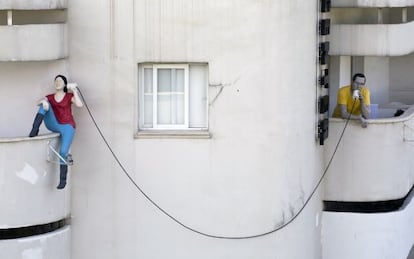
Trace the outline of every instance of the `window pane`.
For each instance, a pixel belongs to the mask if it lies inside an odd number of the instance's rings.
[[[189,124],[190,128],[207,128],[207,65],[191,65],[189,71],[189,119]]]
[[[184,102],[184,94],[176,94],[175,96],[174,94],[176,106],[173,108],[175,108],[175,112],[176,118],[175,117],[176,124],[184,124],[185,122],[184,118],[185,114],[184,109],[185,109]]]
[[[144,127],[152,127],[153,125],[153,72],[152,68],[145,68],[144,71],[144,99],[143,97],[144,103],[143,107],[144,111]]]
[[[158,115],[157,119],[158,119],[157,123],[160,124],[171,124],[170,108],[170,104],[169,95],[160,95],[159,93],[158,98],[157,115]]]
[[[153,73],[152,68],[145,68],[144,71],[144,93],[152,93],[153,91]]]
[[[152,127],[153,125],[153,98],[152,94],[150,95],[145,95],[144,98],[144,127]]]
[[[158,81],[158,92],[171,92],[171,81],[172,73],[171,69],[158,69],[157,79]]]
[[[182,92],[183,94],[185,90],[184,89],[185,80],[184,79],[184,69],[176,69],[175,72],[176,72],[175,81],[175,91]]]
[[[158,69],[158,73],[157,77],[158,83],[158,99],[157,108],[158,124],[167,124],[171,125],[180,124],[184,124],[185,109],[184,102],[184,69]]]
[[[170,125],[179,124],[184,124],[184,94],[169,94],[158,93],[158,124],[172,124]]]

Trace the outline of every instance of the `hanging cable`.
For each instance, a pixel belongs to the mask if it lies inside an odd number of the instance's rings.
[[[186,229],[190,231],[206,237],[218,239],[238,240],[245,239],[249,239],[261,237],[274,233],[282,229],[294,221],[302,212],[310,201],[311,199],[323,180],[332,162],[341,141],[350,119],[355,104],[354,100],[352,107],[351,112],[348,117],[339,139],[336,145],[333,153],[322,175],[313,189],[309,196],[304,203],[299,211],[291,218],[283,224],[273,229],[266,232],[261,233],[252,235],[240,236],[234,236],[216,235],[203,232],[186,225],[166,211],[159,205],[148,196],[134,180],[127,171],[120,161],[111,147],[103,134],[90,110],[86,101],[80,89],[77,88],[87,110],[95,126],[104,142],[123,172],[140,193],[152,204],[159,210],[168,217],[175,222]]]

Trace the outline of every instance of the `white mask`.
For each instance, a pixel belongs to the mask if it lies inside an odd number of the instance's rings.
[[[354,81],[355,84],[360,85],[364,85],[366,80],[364,79],[366,78],[360,77],[356,77]]]

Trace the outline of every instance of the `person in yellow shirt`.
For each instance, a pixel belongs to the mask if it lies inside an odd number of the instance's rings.
[[[370,94],[369,89],[365,85],[366,81],[365,74],[358,73],[353,76],[352,80],[352,84],[347,86],[341,87],[338,92],[337,105],[334,111],[333,117],[339,117],[337,118],[360,120],[362,128],[367,126],[365,119],[369,119],[370,115]]]

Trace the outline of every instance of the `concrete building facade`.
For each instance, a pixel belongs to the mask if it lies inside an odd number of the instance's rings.
[[[324,202],[374,202],[405,198],[411,190],[414,177],[409,157],[412,151],[407,142],[397,138],[382,143],[374,132],[400,136],[411,125],[412,77],[408,65],[413,62],[412,45],[404,42],[394,47],[393,41],[411,29],[411,2],[387,1],[390,6],[398,3],[406,22],[396,28],[360,28],[361,18],[369,19],[372,10],[360,10],[365,2],[344,5],[343,1],[333,2],[331,12],[321,12],[322,6],[331,1],[253,0],[120,0],[16,1],[0,3],[0,35],[6,35],[8,40],[0,42],[0,98],[6,105],[0,112],[0,162],[0,190],[6,190],[8,198],[19,194],[20,199],[0,199],[2,208],[15,208],[0,218],[0,230],[12,236],[3,235],[0,241],[0,258],[101,258],[405,258],[414,242],[413,235],[405,230],[413,225],[412,202],[386,215],[381,213],[361,214],[354,211],[342,212],[324,210]],[[70,82],[77,82],[87,107],[73,110],[78,125],[71,152],[76,163],[70,168],[70,182],[63,192],[55,189],[58,170],[49,146],[57,144],[58,136],[42,128],[40,137],[28,138],[38,99],[53,91],[53,79],[58,74],[66,74]],[[371,119],[366,131],[354,122],[349,123],[344,140],[346,144],[326,171],[346,121],[331,118],[328,137],[321,146],[318,126],[323,116],[320,112],[320,97],[328,94],[332,111],[338,87],[349,83],[351,74],[357,71],[364,72],[367,76],[374,103],[383,105],[381,113],[397,107],[407,109],[403,118]],[[391,157],[399,179],[394,179],[387,170],[376,177],[373,166],[347,167],[355,144],[367,145],[378,142],[382,157],[388,158],[390,144],[394,154],[403,153],[402,166]],[[349,45],[347,35],[357,35],[355,31],[374,30],[380,39],[389,37],[391,44],[368,48],[364,38],[357,38],[357,46]],[[374,16],[386,22],[397,20],[394,9],[372,5]],[[320,43],[330,41],[329,62],[321,65]],[[322,19],[330,20],[330,34],[322,35],[320,23]],[[351,10],[355,24],[346,29],[346,16]],[[389,244],[388,253],[378,253],[377,244]],[[321,86],[321,76],[329,76],[329,89]],[[359,171],[365,185],[356,185],[354,180]],[[22,230],[32,226],[41,226],[31,235]],[[373,238],[364,255],[358,249]],[[392,230],[388,229],[395,220],[402,223]],[[397,101],[403,103],[391,108],[384,106]],[[371,192],[365,188],[370,184],[379,187]],[[394,29],[398,35],[381,35]],[[26,204],[36,203],[28,214]],[[393,236],[405,241],[392,243]],[[375,163],[378,156],[370,158],[370,164]],[[373,234],[383,232],[385,239]],[[363,154],[373,151],[361,148]],[[357,136],[372,136],[371,140]]]

